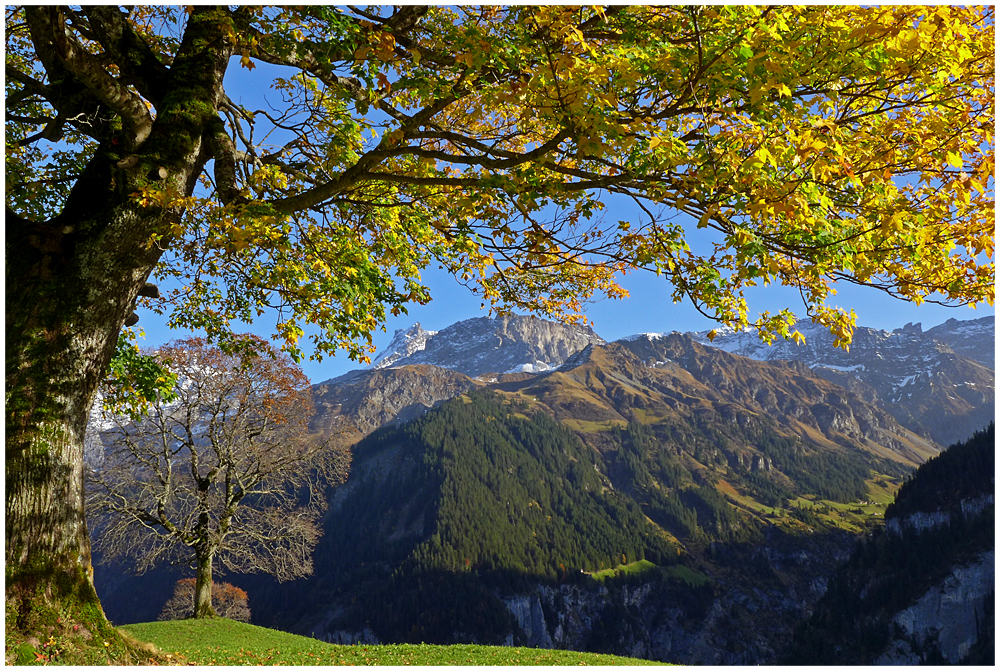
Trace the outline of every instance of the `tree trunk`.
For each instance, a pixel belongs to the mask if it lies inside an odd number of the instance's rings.
[[[217,615],[212,604],[212,594],[213,580],[212,576],[213,562],[213,554],[209,553],[205,554],[199,553],[197,564],[193,618],[213,617]]]
[[[60,215],[46,222],[34,222],[6,212],[6,549],[6,629],[8,649],[19,641],[44,638],[55,624],[80,623],[103,652],[99,639],[119,640],[104,615],[93,587],[89,540],[84,514],[83,469],[84,432],[95,393],[111,359],[122,325],[134,307],[135,297],[161,255],[160,247],[150,240],[180,216],[182,211],[140,206],[132,196],[145,184],[148,163],[165,166],[170,177],[161,184],[189,196],[209,157],[203,137],[218,123],[217,111],[222,95],[222,81],[231,51],[232,24],[226,8],[199,7],[193,12],[164,89],[170,90],[147,138],[134,143],[129,138],[107,137],[81,173]],[[120,167],[117,144],[142,157],[136,168]]]
[[[125,206],[95,213],[67,211],[56,220],[41,225],[8,215],[6,269],[6,548],[7,627],[31,632],[51,616],[46,609],[79,611],[85,626],[102,628],[106,623],[93,587],[89,540],[84,514],[83,467],[83,440],[90,408],[114,350],[118,333],[158,255],[147,251],[133,230],[134,214]],[[109,239],[125,243],[118,253],[107,253]]]

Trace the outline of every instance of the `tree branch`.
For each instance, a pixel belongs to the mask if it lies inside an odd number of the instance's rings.
[[[83,11],[89,19],[96,38],[119,67],[123,81],[133,86],[156,106],[159,106],[165,94],[169,71],[149,46],[144,39],[137,35],[123,13],[113,6],[98,5],[84,7]]]
[[[66,30],[64,17],[59,7],[25,7],[25,15],[31,31],[33,42],[38,46],[37,50],[47,70],[53,65],[51,58],[47,59],[43,56],[49,51],[74,79],[81,84],[97,99],[121,116],[130,149],[142,143],[148,136],[152,126],[152,118],[143,100],[109,74],[96,57],[92,55]],[[60,74],[49,71],[51,81],[56,81],[62,78],[52,76]]]
[[[214,172],[218,197],[224,205],[249,201],[241,193],[236,174],[237,152],[231,138],[225,130],[224,124],[221,119],[216,119],[207,131],[206,136],[214,158]]]

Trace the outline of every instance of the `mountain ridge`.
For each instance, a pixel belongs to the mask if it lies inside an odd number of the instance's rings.
[[[473,378],[485,375],[527,372],[534,373],[555,369],[568,357],[588,344],[605,342],[589,327],[558,323],[531,316],[507,315],[492,318],[486,317],[463,320],[438,331],[424,331],[418,323],[409,329],[396,331],[392,342],[376,358],[369,368],[374,369],[419,364],[433,365],[461,372]]]
[[[908,324],[890,331],[858,326],[849,352],[832,346],[833,339],[826,328],[803,319],[795,326],[807,336],[805,345],[780,340],[768,347],[754,335],[720,328],[712,341],[707,338],[708,331],[685,334],[702,345],[759,361],[797,361],[806,365],[814,374],[844,387],[863,400],[884,410],[909,430],[944,446],[963,439],[995,418],[995,377],[993,365],[994,317],[963,321],[951,319],[924,332],[921,324]],[[558,369],[590,346],[607,342],[589,328],[568,326],[531,317],[513,316],[464,320],[439,331],[426,331],[418,323],[409,329],[397,331],[391,344],[381,352],[368,369],[359,369],[320,384],[328,387],[364,376],[366,371],[396,369],[415,364],[433,365],[462,373],[489,385],[506,374],[537,374]],[[633,343],[671,337],[671,333],[646,333],[625,337],[616,342]]]
[[[790,340],[780,340],[768,347],[750,333],[737,333],[723,327],[710,342],[707,331],[687,334],[702,344],[760,361],[790,360],[804,363],[817,375],[841,385],[893,415],[902,425],[945,446],[962,440],[995,418],[995,375],[993,369],[994,320],[992,316],[965,322],[950,320],[925,332],[919,324],[911,324],[889,331],[858,326],[849,352],[833,347],[833,337],[824,327],[802,320],[795,327],[806,336],[806,344],[799,345]],[[655,339],[664,334],[648,334]]]

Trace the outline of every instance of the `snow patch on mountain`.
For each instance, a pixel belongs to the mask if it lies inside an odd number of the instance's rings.
[[[843,372],[856,372],[865,370],[865,364],[860,364],[849,366],[841,366],[830,364],[820,364],[822,367]]]
[[[636,341],[641,339],[654,340],[664,338],[676,333],[680,333],[677,331],[670,332],[666,332],[656,333],[652,332],[646,333],[642,333],[626,336],[620,339],[622,341]]]
[[[507,374],[518,373],[532,373],[532,374],[544,372],[552,370],[557,367],[545,362],[537,361],[533,363],[526,363],[520,364],[506,371]]]

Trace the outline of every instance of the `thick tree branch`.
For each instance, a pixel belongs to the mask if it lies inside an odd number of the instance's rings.
[[[58,7],[29,7],[24,10],[35,44],[47,47],[38,49],[40,55],[50,51],[65,69],[97,99],[121,116],[122,124],[129,148],[136,147],[148,137],[153,122],[149,111],[141,98],[111,76],[98,59],[89,53],[66,29],[62,11]],[[48,71],[52,64],[43,57],[43,63]],[[50,80],[58,81],[50,70]]]
[[[231,138],[226,131],[222,119],[216,119],[205,134],[214,158],[214,172],[218,197],[224,205],[249,201],[246,197],[242,196],[236,173],[236,165],[239,158]]]
[[[169,72],[144,39],[137,35],[128,21],[126,15],[113,6],[96,5],[84,7],[83,11],[90,20],[90,25],[97,39],[112,59],[119,67],[123,81],[133,86],[156,106],[159,106],[166,92],[166,84]]]

